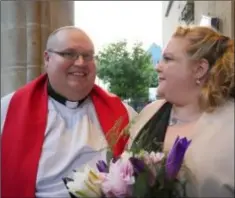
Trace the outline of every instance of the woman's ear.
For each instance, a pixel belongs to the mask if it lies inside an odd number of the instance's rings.
[[[199,80],[204,78],[207,74],[209,70],[209,63],[206,59],[202,59],[198,61],[197,61],[194,68],[194,76],[196,80]]]

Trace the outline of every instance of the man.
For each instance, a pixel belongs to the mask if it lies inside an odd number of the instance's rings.
[[[128,139],[125,135],[121,134],[121,130],[132,120],[136,113],[130,106],[124,105],[118,97],[106,92],[96,85],[94,85],[96,74],[96,69],[94,57],[94,47],[92,42],[85,32],[80,29],[73,27],[64,27],[57,30],[50,35],[48,39],[47,46],[44,56],[46,73],[13,93],[6,96],[1,99],[1,136],[2,142],[1,171],[2,185],[1,187],[2,197],[68,197],[69,195],[63,183],[62,178],[71,174],[73,170],[78,168],[87,163],[92,166],[99,157],[100,150],[111,144],[112,134],[119,138],[114,147],[112,147],[114,155],[118,156],[123,150]],[[110,132],[117,120],[120,123],[118,131]]]

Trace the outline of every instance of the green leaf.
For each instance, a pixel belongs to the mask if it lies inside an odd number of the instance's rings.
[[[133,187],[133,197],[140,198],[145,197],[145,196],[147,193],[149,188],[148,181],[148,173],[146,172],[142,172],[144,173],[140,173],[136,179],[136,181]]]
[[[107,163],[109,166],[111,159],[112,161],[113,156],[113,152],[110,150],[108,150],[106,156]]]

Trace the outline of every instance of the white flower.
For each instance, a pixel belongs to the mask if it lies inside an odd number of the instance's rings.
[[[145,151],[146,150],[142,150],[134,157],[140,158],[138,159],[143,159],[144,157],[149,155],[149,152]]]
[[[102,194],[101,187],[102,178],[100,176],[98,172],[88,167],[86,167],[85,170],[85,172],[75,172],[73,177],[74,181],[68,182],[67,185],[69,192],[70,192],[77,197],[81,198],[82,197],[89,197],[100,198]]]
[[[139,158],[144,160],[145,164],[149,165],[150,164],[157,164],[162,161],[165,156],[164,153],[156,152],[158,153],[151,151],[153,152],[148,153],[150,152],[143,151],[143,153],[142,151],[140,155],[139,153]]]
[[[156,153],[152,151],[149,156],[150,159],[153,164],[156,164],[163,160],[163,159],[165,156],[165,154],[160,152],[158,152]]]

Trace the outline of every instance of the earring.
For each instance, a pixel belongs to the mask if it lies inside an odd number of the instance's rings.
[[[202,84],[201,83],[201,82],[198,78],[196,81],[197,86],[198,85]]]

